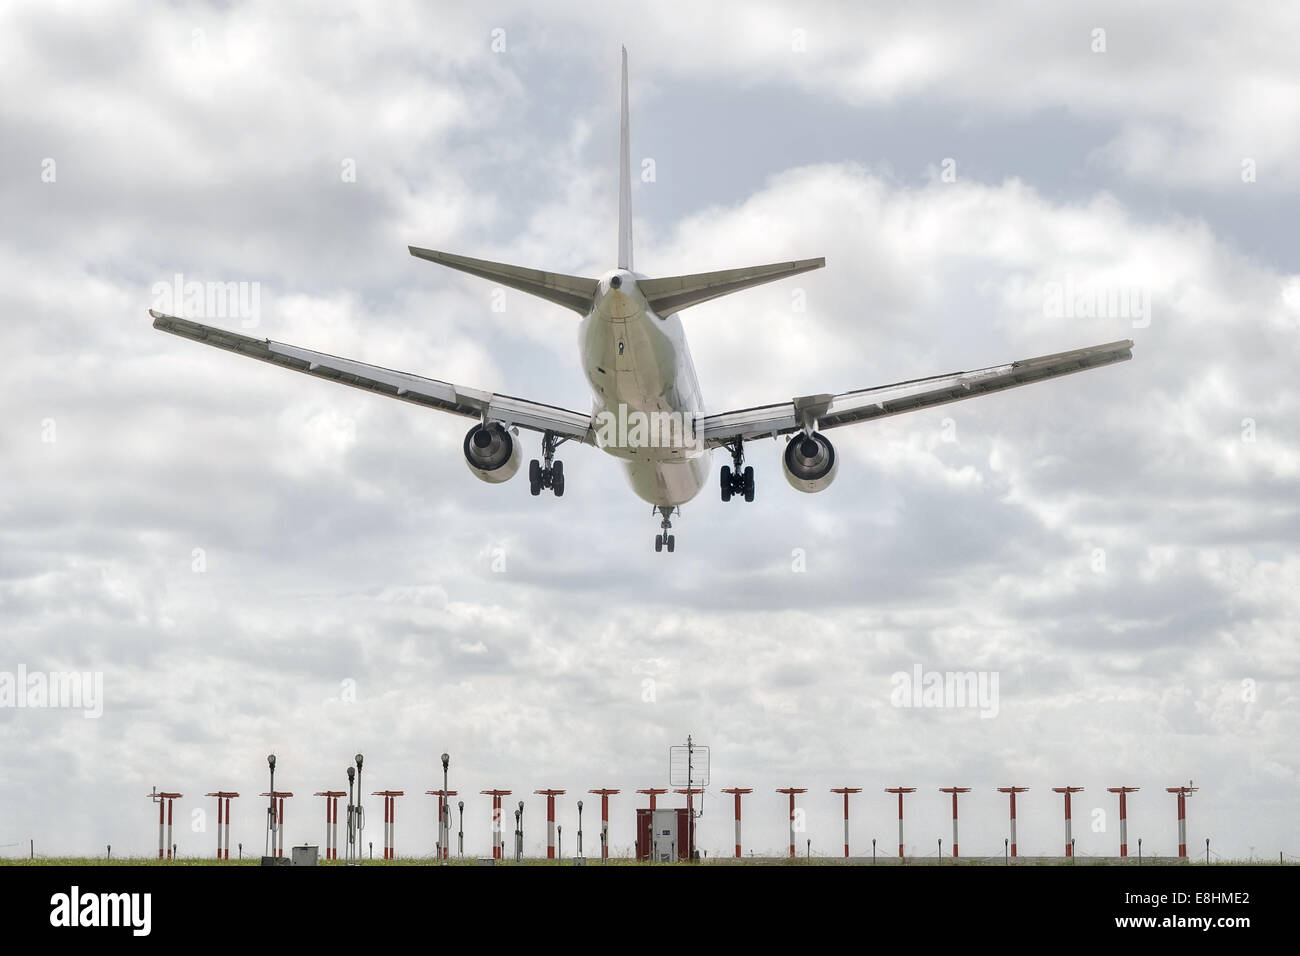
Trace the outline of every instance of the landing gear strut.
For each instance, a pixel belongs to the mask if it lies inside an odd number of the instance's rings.
[[[562,461],[554,461],[555,449],[568,438],[558,438],[553,432],[545,431],[542,440],[542,463],[536,459],[530,460],[529,471],[530,494],[537,497],[544,488],[551,489],[556,497],[564,496],[564,474]]]
[[[669,533],[671,526],[671,515],[678,510],[670,506],[661,506],[657,508],[661,515],[661,533],[655,536],[655,552],[661,552],[666,548],[671,554],[675,549],[675,536]]]
[[[743,440],[738,438],[727,445],[732,454],[733,466],[722,466],[720,474],[721,501],[728,502],[733,495],[743,495],[745,501],[750,502],[754,500],[755,489],[754,472],[752,466],[742,466],[744,461]]]

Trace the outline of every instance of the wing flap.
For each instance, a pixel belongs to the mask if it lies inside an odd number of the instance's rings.
[[[1004,365],[913,380],[837,394],[805,396],[786,402],[706,416],[702,426],[703,440],[713,447],[735,440],[787,434],[802,429],[809,409],[816,409],[815,428],[822,430],[932,407],[1132,359],[1133,340],[1120,341],[1021,360]]]
[[[274,341],[255,338],[149,310],[156,329],[316,377],[469,418],[495,420],[539,432],[550,431],[570,439],[595,444],[590,415],[512,396],[503,395],[371,365]]]

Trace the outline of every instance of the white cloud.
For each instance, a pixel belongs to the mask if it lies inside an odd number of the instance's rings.
[[[421,30],[401,13],[303,19],[192,7],[128,37],[93,19],[68,28],[8,9],[7,68],[43,95],[0,106],[4,155],[20,173],[0,180],[8,217],[0,235],[0,343],[14,360],[0,386],[0,661],[105,671],[105,718],[0,711],[15,777],[7,827],[53,852],[148,851],[153,836],[143,795],[155,783],[192,793],[260,783],[265,752],[278,750],[292,787],[324,787],[361,748],[377,785],[426,789],[444,747],[465,792],[501,785],[530,790],[567,785],[566,830],[579,790],[662,784],[664,748],[690,732],[715,747],[714,785],[754,785],[746,843],[775,850],[786,840],[777,785],[805,784],[815,849],[838,844],[838,808],[825,787],[862,782],[854,843],[890,833],[892,804],[878,786],[916,782],[916,843],[947,830],[938,786],[958,776],[980,789],[962,818],[972,853],[999,849],[1005,806],[985,792],[1015,776],[1034,784],[1021,829],[1028,851],[1055,852],[1059,805],[1045,789],[1078,775],[1093,792],[1129,774],[1153,790],[1192,774],[1209,782],[1193,819],[1231,854],[1288,839],[1297,713],[1294,648],[1300,403],[1294,383],[1295,277],[1247,254],[1199,215],[1138,215],[1116,194],[1066,199],[1003,168],[994,179],[909,184],[864,161],[840,130],[827,130],[829,161],[782,171],[759,154],[724,157],[763,184],[738,202],[694,210],[637,236],[643,269],[664,274],[826,254],[828,269],[692,309],[684,317],[708,401],[722,407],[966,368],[1117,338],[1136,339],[1133,363],[835,434],[846,468],[829,492],[802,497],[780,479],[775,442],[753,445],[759,500],[725,507],[708,491],[684,510],[672,559],[648,549],[654,526],[609,459],[566,445],[567,494],[557,501],[475,482],[457,458],[466,424],[156,334],[145,316],[152,284],[175,274],[263,282],[261,336],[583,408],[571,314],[518,297],[494,314],[486,285],[408,259],[407,241],[554,269],[597,271],[613,244],[610,157],[577,89],[610,80],[586,33],[534,31],[528,10],[503,7]],[[1215,182],[1213,142],[1254,126],[1209,94],[1218,77],[1246,74],[1227,40],[1247,21],[1200,13],[1158,37],[1116,7],[1072,16],[894,12],[852,21],[811,9],[807,56],[790,55],[787,16],[748,6],[718,20],[696,8],[650,22],[634,53],[634,97],[673,76],[672,94],[749,82],[858,104],[954,102],[977,116],[1067,106],[1076,116],[1174,136],[1149,138],[1134,174],[1152,175],[1170,145],[1191,142],[1180,175],[1191,185]],[[922,666],[1000,673],[1000,717],[890,707],[889,674]],[[1148,290],[1151,321],[1047,315],[1048,285],[1069,279],[1083,288]],[[1260,90],[1287,89],[1274,32],[1253,26]],[[428,804],[412,796],[399,806],[399,849],[429,848]],[[76,42],[120,81],[98,84],[38,52]],[[1170,809],[1152,796],[1131,811],[1167,853]],[[1111,59],[1068,58],[1096,17],[1107,24]],[[302,799],[289,808],[290,839],[315,838],[318,809]],[[212,62],[185,76],[193,23],[203,23]],[[614,846],[630,844],[633,795],[615,797]],[[470,847],[486,842],[487,802],[467,797]],[[701,837],[714,850],[730,844],[729,815],[708,816]],[[251,799],[236,808],[244,842],[256,843],[260,807]],[[487,28],[505,23],[512,54],[486,53]],[[361,157],[355,190],[337,181],[340,156]],[[59,156],[58,183],[39,182],[39,157]],[[71,822],[57,837],[40,822],[50,806]],[[1292,147],[1283,121],[1260,161]],[[1112,837],[1080,833],[1080,851],[1105,852]],[[681,128],[722,119],[695,115],[686,95]],[[1176,68],[1190,54],[1208,58],[1193,77]],[[593,18],[582,30],[614,31],[617,18]],[[791,287],[807,291],[807,312],[792,311]],[[1250,807],[1248,832],[1227,822]]]

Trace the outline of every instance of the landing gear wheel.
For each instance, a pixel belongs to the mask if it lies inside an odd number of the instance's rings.
[[[744,458],[743,443],[739,438],[728,444],[732,457],[732,466],[722,466],[720,473],[720,487],[721,497],[724,502],[729,501],[733,495],[742,495],[747,502],[753,502],[755,485],[753,466],[743,466]]]
[[[543,489],[550,489],[557,498],[564,495],[564,479],[563,462],[554,460],[555,449],[567,438],[557,438],[550,430],[543,433],[542,446],[542,461],[530,460],[529,471],[530,494],[537,497]]]
[[[655,552],[662,552],[666,546],[667,551],[671,553],[675,551],[675,536],[670,533],[672,515],[680,511],[674,506],[656,506],[655,510],[661,515],[660,525],[661,531],[655,537]]]

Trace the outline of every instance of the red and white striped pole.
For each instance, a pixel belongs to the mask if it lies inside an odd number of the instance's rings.
[[[667,793],[667,788],[643,788],[635,792],[649,795],[649,809],[653,812],[656,808],[656,796]]]
[[[776,792],[789,795],[789,854],[792,859],[796,857],[795,832],[795,795],[806,792],[806,788],[777,788]]]
[[[609,796],[620,793],[619,789],[594,789],[587,791],[594,795],[600,795],[602,799],[601,808],[601,829],[602,859],[608,859],[609,852],[608,829],[608,818]]]
[[[687,795],[688,825],[687,841],[689,858],[694,859],[695,847],[695,833],[694,829],[695,819],[693,804],[693,795],[703,795],[704,790],[700,788],[677,788],[674,792]]]
[[[955,787],[942,787],[938,789],[943,792],[952,794],[952,824],[953,828],[952,849],[952,854],[953,858],[959,857],[958,846],[958,794],[962,793],[969,792],[971,788]]]
[[[156,801],[159,806],[159,859],[172,859],[172,805],[175,799],[182,798],[183,794],[179,793],[161,792],[156,791],[148,795],[150,799]]]
[[[1083,787],[1067,787],[1051,788],[1056,792],[1064,794],[1065,832],[1066,839],[1065,854],[1068,859],[1073,857],[1073,846],[1071,812],[1071,793],[1083,791]]]
[[[734,794],[735,850],[735,857],[739,859],[742,855],[741,816],[741,796],[752,792],[752,788],[723,788],[722,793]]]
[[[1122,786],[1107,788],[1108,792],[1119,793],[1120,823],[1120,858],[1127,857],[1126,794],[1137,791],[1141,788]]]
[[[396,798],[404,795],[404,791],[389,790],[375,792],[371,794],[384,797],[384,842],[383,859],[395,859],[395,808]]]
[[[259,795],[273,798],[272,802],[276,807],[276,815],[273,822],[271,852],[274,857],[283,857],[283,828],[285,811],[284,806],[284,799],[293,797],[294,793],[286,791],[263,792]]]
[[[831,788],[831,792],[843,794],[844,814],[844,855],[846,859],[850,857],[849,820],[849,794],[861,792],[861,788],[840,787],[842,788]]]
[[[1167,792],[1177,794],[1178,829],[1179,859],[1187,858],[1186,821],[1186,797],[1200,788],[1189,786],[1166,788]]]
[[[1009,831],[1010,841],[1010,857],[1017,857],[1016,813],[1016,793],[1027,791],[1030,788],[1012,786],[997,788],[999,792],[1008,793],[1010,797],[1010,827]]]
[[[551,789],[534,791],[538,795],[543,795],[547,797],[547,859],[555,859],[555,796],[562,795],[567,791]]]
[[[313,795],[326,797],[326,859],[337,859],[338,815],[338,799],[348,795],[343,791],[321,791]]]
[[[229,859],[230,799],[239,797],[239,793],[219,791],[205,794],[205,796],[217,798],[218,815],[217,820],[217,859]]]
[[[490,795],[492,799],[492,851],[493,859],[502,859],[504,848],[504,836],[502,824],[502,797],[513,793],[509,790],[496,789],[480,791],[482,795]]]
[[[906,787],[895,787],[893,788],[885,788],[885,792],[896,793],[898,796],[898,818],[899,848],[898,855],[900,860],[904,859],[904,841],[903,818],[903,794],[914,792],[916,788]]]
[[[458,795],[458,791],[452,790],[428,790],[425,794],[438,796],[436,820],[439,837],[437,855],[446,860],[449,856],[450,818],[449,807],[446,798]],[[447,817],[444,821],[444,810]]]

